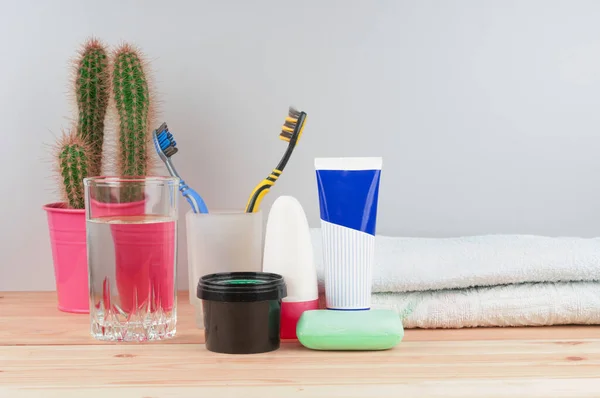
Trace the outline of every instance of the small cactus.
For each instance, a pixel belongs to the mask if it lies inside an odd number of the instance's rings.
[[[57,148],[57,152],[56,159],[62,184],[62,192],[64,200],[70,208],[77,209],[81,209],[85,208],[83,179],[88,176],[90,170],[92,151],[88,143],[81,139],[76,129],[72,129],[69,133],[64,134]]]
[[[151,126],[151,100],[148,79],[141,56],[138,50],[128,44],[122,44],[114,53],[113,59],[112,88],[118,119],[118,137],[117,141],[118,149],[117,157],[118,165],[118,173],[122,176],[145,176],[150,166],[151,157],[149,153]]]
[[[78,120],[77,131],[80,138],[88,143],[91,150],[91,160],[89,172],[89,176],[96,176],[101,174],[102,166],[102,150],[104,139],[104,128],[109,96],[109,75],[107,51],[101,42],[94,38],[90,38],[84,44],[75,65],[75,93],[78,111]]]

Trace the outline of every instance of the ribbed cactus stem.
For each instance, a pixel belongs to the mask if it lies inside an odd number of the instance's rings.
[[[108,57],[104,46],[97,40],[92,38],[85,43],[77,61],[76,69],[75,88],[78,110],[78,124],[77,129],[79,136],[89,144],[91,151],[90,176],[100,175],[102,168],[102,150],[104,139],[104,128],[109,96],[109,82]]]
[[[88,144],[79,137],[74,131],[64,137],[58,148],[57,160],[62,182],[63,195],[70,208],[81,209],[85,208],[83,179],[88,176],[90,165],[91,150]]]
[[[149,163],[148,147],[150,136],[149,124],[150,104],[150,98],[148,82],[139,53],[129,45],[125,44],[116,51],[113,63],[112,88],[118,116],[118,171],[121,176],[142,176],[146,175]]]

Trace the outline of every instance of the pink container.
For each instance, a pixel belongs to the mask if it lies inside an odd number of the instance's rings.
[[[60,311],[75,313],[89,313],[88,275],[86,241],[86,230],[85,211],[81,209],[68,209],[64,203],[52,203],[42,206],[47,215],[54,268],[56,288],[58,299],[58,307]]]
[[[156,224],[112,224],[111,228],[115,250],[115,259],[116,267],[115,278],[120,300],[120,306],[123,311],[133,312],[149,303],[149,311],[160,309],[168,312],[173,308],[174,294],[174,267],[173,262],[175,247],[175,222]],[[146,201],[142,201],[130,203],[104,203],[91,199],[93,217],[107,217],[138,216],[144,219]],[[110,295],[107,291],[104,298],[104,306],[111,306]]]
[[[128,216],[143,215],[145,211],[146,200],[142,200],[137,202],[123,203],[106,203],[100,202],[94,199],[89,199],[92,207],[92,214],[94,218],[101,217],[111,217]]]
[[[169,311],[173,309],[174,291],[174,267],[173,263],[175,248],[175,222],[157,224],[119,224],[111,226],[115,245],[116,265],[116,282],[121,302],[122,309],[127,312],[131,312],[149,303],[149,309],[152,313],[157,310]]]

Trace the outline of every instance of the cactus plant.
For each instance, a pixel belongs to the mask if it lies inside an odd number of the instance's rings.
[[[75,95],[78,110],[77,125],[63,135],[57,146],[56,161],[63,199],[69,208],[76,209],[83,209],[85,205],[83,181],[84,177],[99,175],[102,168],[102,150],[104,139],[104,122],[108,105],[109,83],[108,59],[105,47],[96,38],[90,38],[83,45],[74,63],[74,86],[72,91]]]
[[[81,138],[76,129],[72,129],[67,133],[63,133],[62,138],[57,147],[56,158],[60,176],[62,181],[62,195],[64,200],[70,208],[77,209],[83,209],[85,204],[84,197],[83,178],[87,176],[91,167],[92,155],[92,151],[89,144]]]
[[[118,151],[117,155],[118,165],[118,173],[122,176],[142,176],[146,175],[150,166],[151,157],[149,151],[152,116],[151,101],[148,80],[140,52],[132,46],[126,43],[114,51],[112,79],[112,92],[117,112],[118,122]]]
[[[112,60],[108,57],[106,48],[98,39],[91,37],[83,44],[74,63],[74,86],[73,91],[77,105],[77,124],[59,143],[59,153],[56,158],[63,195],[68,206],[77,209],[84,208],[82,179],[86,177],[100,175],[102,171],[105,121],[111,88],[117,115],[118,130],[116,159],[117,163],[116,171],[121,176],[146,176],[152,165],[151,130],[153,119],[153,110],[149,77],[145,68],[146,64],[139,50],[127,43],[121,45],[112,54]],[[143,188],[141,187],[120,193],[119,202],[143,199]],[[101,201],[113,201],[111,197],[97,197]],[[112,77],[110,72],[109,61],[112,61]]]
[[[102,149],[104,141],[104,127],[109,95],[109,75],[107,51],[102,43],[97,38],[90,38],[83,45],[75,64],[75,93],[78,111],[78,121],[77,132],[80,138],[88,143],[92,152],[89,173],[90,177],[100,175],[102,168]]]

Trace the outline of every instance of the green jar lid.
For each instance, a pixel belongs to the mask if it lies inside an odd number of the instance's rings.
[[[227,302],[253,302],[284,299],[287,295],[287,291],[284,279],[281,275],[273,273],[257,272],[227,272],[204,275],[200,278],[197,288],[197,298],[204,300]]]

